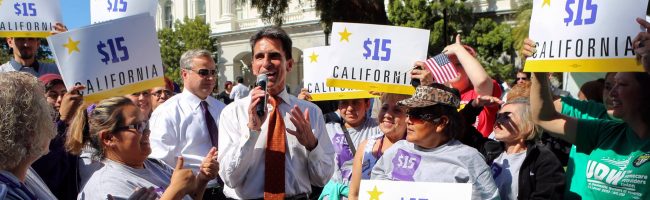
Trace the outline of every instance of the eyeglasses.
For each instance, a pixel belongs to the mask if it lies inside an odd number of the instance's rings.
[[[437,123],[439,120],[440,116],[437,116],[433,114],[426,114],[421,112],[423,111],[415,110],[409,110],[406,114],[409,120],[410,121],[414,124],[422,124],[428,121],[428,122],[432,122]]]
[[[164,93],[167,97],[169,97],[173,95],[173,92],[169,90],[163,89],[155,91],[154,91],[151,93],[155,96],[160,98]]]
[[[137,96],[142,96],[140,95],[144,96],[148,96],[151,94],[147,91],[143,91],[139,92],[133,93],[130,95]]]
[[[528,80],[528,78],[526,77],[517,77],[516,80]]]
[[[200,69],[195,71],[194,69],[187,69],[198,74],[203,77],[210,75],[214,76],[215,74],[216,76],[217,70]]]
[[[510,121],[510,116],[511,112],[503,112],[501,113],[497,113],[495,121],[496,124],[502,124],[508,121]]]
[[[133,124],[126,126],[118,127],[118,130],[136,130],[138,133],[143,134],[147,131],[149,130],[148,123],[145,121],[141,122],[138,123],[134,124]]]

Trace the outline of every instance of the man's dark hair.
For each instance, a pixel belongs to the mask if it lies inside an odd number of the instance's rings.
[[[262,29],[253,35],[250,40],[251,49],[253,53],[253,57],[255,53],[254,48],[256,42],[263,38],[277,39],[281,41],[282,43],[282,47],[285,54],[285,59],[292,59],[291,48],[292,50],[292,41],[289,36],[284,30],[279,27],[275,26],[269,26],[271,27],[266,27]]]
[[[243,83],[244,81],[243,77],[241,76],[237,76],[236,78],[236,82],[239,83]]]
[[[57,79],[50,81],[49,83],[45,85],[45,91],[47,92],[51,90],[55,85],[60,84],[64,84],[63,80]]]

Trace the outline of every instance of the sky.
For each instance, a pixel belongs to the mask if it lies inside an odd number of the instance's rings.
[[[90,24],[90,0],[60,0],[61,4],[61,8],[63,13],[63,22],[70,30],[82,27]]]

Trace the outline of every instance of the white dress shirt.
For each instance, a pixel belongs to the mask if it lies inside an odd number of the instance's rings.
[[[200,105],[201,101],[197,96],[185,89],[182,93],[174,96],[169,99],[161,105],[153,112],[149,122],[151,132],[150,137],[150,141],[152,152],[149,157],[161,160],[171,167],[176,166],[177,156],[183,156],[185,167],[192,169],[197,174],[202,161],[213,145],[212,145],[205,118]],[[226,105],[210,96],[205,99],[208,104],[208,109],[218,125],[221,112]],[[208,182],[208,187],[216,185],[216,180]]]
[[[231,91],[230,96],[231,99],[236,100],[241,99],[248,96],[249,92],[249,88],[245,85],[241,83],[236,84]]]
[[[250,96],[241,100],[233,102],[226,107],[221,114],[221,119],[228,119],[219,121],[219,151],[218,160],[220,164],[219,174],[224,182],[224,194],[228,197],[238,199],[248,199],[263,198],[264,188],[265,160],[265,151],[267,142],[268,124],[269,120],[265,120],[261,127],[260,133],[251,132],[248,127],[248,110],[250,103]],[[309,109],[309,114],[312,131],[318,140],[318,144],[312,151],[308,151],[294,136],[286,132],[285,180],[273,184],[285,184],[285,196],[289,197],[300,194],[311,192],[311,185],[323,186],[327,183],[334,170],[333,149],[326,130],[322,111],[316,106],[308,101],[300,100],[284,91],[278,96],[283,100],[279,107],[286,129],[297,130],[290,119],[290,111],[296,104],[304,113],[304,109]],[[268,103],[267,119],[274,108]]]

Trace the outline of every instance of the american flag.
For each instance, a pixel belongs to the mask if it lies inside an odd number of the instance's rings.
[[[457,77],[458,75],[454,65],[449,59],[448,56],[443,53],[435,56],[425,61],[425,63],[428,69],[433,75],[434,81],[440,83],[445,83]]]

